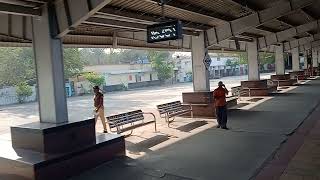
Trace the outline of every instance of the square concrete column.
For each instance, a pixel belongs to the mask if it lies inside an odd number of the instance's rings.
[[[292,71],[298,71],[300,70],[299,63],[300,65],[299,52],[299,48],[294,48],[294,50],[293,48],[291,52],[292,54]]]
[[[304,69],[307,69],[308,67],[308,51],[304,51]]]
[[[255,42],[248,42],[247,46],[248,62],[248,80],[251,81],[260,80],[259,66],[258,57],[258,45],[256,40],[253,41]]]
[[[317,55],[318,53],[317,64],[316,62],[317,66],[315,67],[319,67],[320,59],[320,50],[318,50],[318,51]]]
[[[284,75],[285,73],[284,56],[284,49],[283,45],[279,45],[281,46],[275,46],[275,59],[276,71],[276,75]]]
[[[312,49],[312,66],[314,67],[318,67],[318,50],[316,49]]]
[[[205,56],[205,41],[204,34],[202,31],[199,36],[192,36],[191,43],[192,53],[193,83],[193,87],[195,92],[208,91],[210,91],[209,72],[205,66],[203,60]]]
[[[55,12],[53,11],[49,11],[48,7],[45,8],[43,8],[42,15],[41,17],[33,17],[32,22],[33,46],[36,68],[38,84],[39,109],[40,115],[40,121],[47,123],[60,123],[67,122],[68,120],[67,106],[65,88],[64,70],[63,61],[63,51],[61,39],[54,38],[54,27],[57,26],[54,21],[55,14],[47,12]]]

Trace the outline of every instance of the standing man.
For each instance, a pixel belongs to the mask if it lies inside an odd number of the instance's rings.
[[[104,107],[103,102],[104,104],[103,95],[100,91],[100,88],[98,86],[94,86],[93,89],[95,94],[94,99],[94,105],[95,109],[94,111],[95,121],[97,122],[98,117],[100,117],[104,130],[103,132],[106,133],[108,132],[106,123],[106,119],[104,113]]]
[[[214,97],[215,107],[218,124],[217,128],[220,128],[228,130],[227,125],[227,113],[226,100],[226,96],[228,93],[229,92],[221,80],[218,84],[219,88],[215,89],[213,93]]]

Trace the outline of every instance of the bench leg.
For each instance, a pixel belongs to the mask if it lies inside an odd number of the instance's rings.
[[[155,132],[157,132],[157,128],[156,121],[155,122],[155,126],[154,124]]]

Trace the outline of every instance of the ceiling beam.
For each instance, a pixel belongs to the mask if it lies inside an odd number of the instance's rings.
[[[85,21],[86,24],[88,24],[104,26],[116,28],[127,29],[134,31],[147,31],[147,25],[145,24],[136,23],[132,22],[127,22],[116,20],[99,18],[95,17],[92,17]],[[198,36],[199,35],[197,32],[186,30],[185,31],[184,29],[183,34],[188,35]]]
[[[169,7],[183,11],[190,13],[195,14],[209,18],[214,20],[218,22],[219,23],[229,21],[235,18],[231,17],[218,13],[214,11],[209,10],[203,7],[197,5],[196,3],[192,4],[187,4],[187,3],[180,0],[170,0],[172,1],[167,1],[169,2],[165,4],[165,7]],[[145,1],[157,4],[159,3],[159,0],[143,0]]]
[[[295,26],[289,23],[282,19],[276,19],[278,22],[283,23],[291,27],[292,28],[296,27]],[[312,36],[312,34],[307,31],[303,33],[306,33],[310,36]],[[310,22],[310,21],[309,20],[309,22]]]
[[[302,14],[304,14],[308,20],[309,21],[314,21],[316,18],[303,8],[300,9],[300,10]]]
[[[125,10],[120,10],[110,6],[106,6],[98,12],[97,11],[97,15],[105,15],[100,17],[103,18],[113,18],[124,19],[121,21],[136,22],[137,22],[145,24],[152,24],[161,22],[164,20],[168,21],[173,20],[175,19],[171,18],[167,18],[163,19],[163,17],[158,15],[152,14],[148,14],[141,12],[137,11]],[[181,21],[185,29],[194,30],[206,30],[213,27],[206,25],[193,22]]]
[[[257,7],[257,6],[250,2],[242,0],[226,0],[228,1],[239,5],[249,10],[254,11],[258,11],[262,9]]]
[[[226,39],[233,37],[242,33],[249,29],[255,28],[260,26],[266,23],[283,16],[291,13],[301,8],[312,5],[317,0],[305,0],[303,1],[279,1],[275,6],[265,9],[244,17],[239,18],[230,22],[222,24],[207,31],[209,41],[209,45],[213,45],[218,43]]]
[[[31,7],[26,7],[18,5],[3,3],[0,2],[0,12],[2,13],[15,15],[30,16],[41,16],[41,10],[39,9],[35,9]]]
[[[261,48],[269,46],[275,44],[280,43],[294,37],[299,35],[299,34],[307,32],[318,28],[319,21],[317,20],[295,27],[293,27],[289,29],[275,33],[273,33],[269,35],[258,39],[260,47]]]
[[[65,35],[76,28],[80,24],[88,19],[101,9],[111,2],[113,0],[66,0],[62,1],[58,1],[55,3],[55,7],[57,16],[59,31],[56,36],[59,38],[63,37]]]
[[[297,39],[287,42],[283,43],[284,45],[284,50],[286,51],[290,51],[290,50],[298,47],[303,46],[307,44],[316,40],[320,40],[319,36],[320,34],[319,34],[315,36],[305,37]]]
[[[36,7],[40,5],[40,3],[39,2],[35,2],[27,0],[0,0],[0,3],[4,3],[13,5],[17,5],[27,7]]]

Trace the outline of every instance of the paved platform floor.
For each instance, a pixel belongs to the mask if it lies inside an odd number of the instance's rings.
[[[106,93],[104,101],[106,115],[115,114],[132,110],[140,109],[151,112],[157,113],[156,109],[156,105],[177,100],[182,100],[181,92],[189,92],[193,91],[193,87],[192,83],[180,83],[178,84],[162,86],[141,88],[128,91]],[[0,135],[9,133],[9,127],[11,126],[25,124],[32,122],[39,121],[38,103],[27,103],[27,104],[4,106],[0,106]],[[68,107],[69,119],[73,121],[82,120],[92,117],[93,105],[93,97],[89,95],[88,96],[84,96],[68,98]],[[236,76],[232,77],[226,77],[219,79],[211,80],[211,89],[216,88],[218,81],[222,80],[227,86],[229,88],[240,85],[240,81],[247,80],[247,76]],[[260,74],[263,79],[270,78],[270,73],[266,74]],[[98,131],[102,131],[102,127],[101,123],[98,123]]]
[[[315,120],[320,120],[319,113],[315,115],[320,101],[320,80],[314,80],[298,87],[289,88],[271,97],[263,97],[250,104],[250,99],[242,99],[240,103],[245,104],[237,109],[231,109],[229,115],[229,125],[231,129],[227,131],[214,128],[215,121],[203,119],[197,119],[192,121],[184,119],[178,119],[173,128],[160,127],[160,133],[153,134],[144,132],[138,135],[150,135],[151,140],[144,136],[144,140],[136,143],[132,140],[128,150],[128,157],[113,161],[72,179],[77,180],[129,179],[138,180],[150,179],[159,180],[237,180],[262,179],[261,172],[265,171],[268,175],[266,179],[289,179],[304,177],[301,172],[306,173],[311,177],[318,177],[320,168],[319,161],[312,161],[312,159],[319,160],[319,139],[314,138],[314,134],[320,135],[318,131],[314,130],[312,135],[306,137],[310,138],[303,144],[304,137],[294,138],[300,131],[307,135],[307,129],[314,126],[309,124],[308,128],[305,127],[311,116]],[[272,166],[279,171],[277,175],[271,174],[275,171],[268,171],[268,166],[274,159],[279,160]],[[193,123],[196,128],[189,131],[182,131],[189,128],[185,126]],[[320,128],[320,121],[316,127]],[[299,150],[301,143],[303,147]],[[297,129],[303,126],[302,130]]]
[[[319,106],[311,116],[317,116],[314,123],[314,127],[307,133],[305,135],[302,146],[298,150],[294,157],[290,161],[287,167],[282,174],[280,180],[320,180],[320,121],[318,121],[320,116],[320,109]]]

